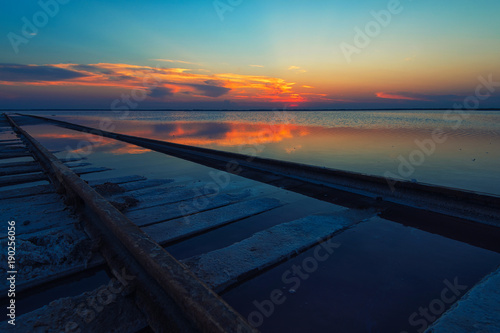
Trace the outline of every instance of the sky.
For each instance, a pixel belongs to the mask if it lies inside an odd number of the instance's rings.
[[[83,108],[122,109],[245,109],[302,108],[306,109],[367,108],[456,108],[465,103],[480,108],[500,108],[500,2],[496,0],[464,0],[446,1],[424,0],[370,0],[348,1],[326,0],[84,0],[26,0],[4,3],[0,17],[0,109],[33,108],[79,109]]]

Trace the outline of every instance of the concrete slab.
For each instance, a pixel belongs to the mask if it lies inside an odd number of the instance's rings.
[[[6,176],[0,177],[0,187],[3,187],[13,185],[28,183],[44,180],[48,180],[48,177],[43,173],[40,172],[38,173],[27,174],[11,176]]]
[[[0,191],[0,200],[12,198],[21,198],[35,195],[40,194],[55,193],[54,186],[50,185],[39,185],[20,189],[15,189]]]
[[[169,179],[148,179],[146,180],[137,182],[127,183],[120,186],[124,189],[124,190],[128,192],[131,191],[135,191],[148,188],[155,187],[172,183],[175,180]]]
[[[148,208],[135,210],[126,213],[126,216],[130,218],[133,222],[140,226],[145,226],[177,218],[181,218],[184,214],[190,215],[225,206],[240,200],[244,199],[250,195],[250,190],[244,191],[239,195],[234,195],[224,194],[217,196],[212,199],[207,201],[206,205],[201,206],[198,210],[194,210],[192,199],[176,203],[177,204],[166,204]]]
[[[17,152],[13,152],[11,153],[0,153],[0,159],[8,159],[22,157],[29,157],[32,155],[29,153],[21,152],[15,153]]]
[[[32,161],[26,162],[14,162],[0,163],[0,169],[8,168],[12,167],[16,167],[35,166],[39,166],[38,162],[37,162],[33,160]]]
[[[108,178],[93,180],[91,180],[87,182],[90,186],[94,186],[102,184],[109,182],[117,184],[123,184],[137,181],[141,181],[146,180],[146,178],[141,176],[136,175],[132,175],[130,176],[119,177],[113,178]]]
[[[5,332],[93,332],[97,333],[114,332],[132,333],[140,331],[148,326],[147,321],[136,304],[130,292],[111,292],[117,290],[127,290],[118,283],[110,281],[108,285],[104,285],[98,289],[73,297],[59,299],[39,309],[16,318],[14,326],[5,321],[0,324],[0,331]]]
[[[81,175],[86,174],[102,172],[107,171],[113,170],[112,169],[104,167],[95,167],[85,168],[87,167],[82,168],[78,167],[80,168],[72,168],[72,169],[76,174]]]
[[[426,331],[426,333],[496,333],[500,332],[500,268],[486,277],[472,289],[439,319],[430,327]]]
[[[281,224],[255,234],[251,237],[227,247],[187,259],[183,261],[201,280],[217,291],[222,291],[251,272],[259,271],[280,262],[313,246],[322,240],[367,218],[366,212],[358,212],[350,210],[345,210],[338,213],[326,215],[313,215],[290,222]]]
[[[273,209],[282,205],[279,200],[272,198],[262,198],[253,200],[246,201],[192,215],[187,218],[180,218],[157,224],[142,229],[156,241],[163,244],[181,239],[212,229]]]
[[[40,166],[36,165],[31,165],[33,166],[21,166],[3,167],[3,169],[0,165],[0,176],[8,176],[22,174],[39,172],[43,172]]]
[[[180,184],[174,183],[168,185],[126,193],[127,195],[131,195],[139,201],[137,207],[131,208],[130,211],[138,210],[153,207],[162,206],[169,203],[178,203],[189,200],[194,200],[199,197],[204,197],[208,199],[201,199],[198,201],[210,201],[214,196],[209,195],[215,193],[214,187],[210,187],[209,183],[203,182],[193,182],[189,182]],[[238,196],[248,186],[243,183],[236,182],[228,185],[223,189],[215,186],[216,190],[219,191],[219,195],[226,194]],[[258,185],[254,190],[262,189]]]
[[[5,212],[21,211],[25,212],[27,208],[32,210],[36,210],[44,207],[48,204],[59,202],[63,200],[61,196],[55,193],[49,193],[47,194],[36,194],[31,196],[27,196],[22,199],[17,198],[13,198],[0,200],[0,212]]]
[[[0,219],[3,221],[16,221],[16,236],[39,231],[72,224],[73,224],[79,221],[67,211],[63,203],[53,203],[42,207],[38,210],[26,211],[28,210],[20,210],[4,212],[0,212]],[[5,238],[7,235],[6,230],[1,232],[0,233],[0,239]]]

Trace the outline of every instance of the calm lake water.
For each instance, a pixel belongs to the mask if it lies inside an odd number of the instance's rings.
[[[415,112],[409,111],[331,112],[132,112],[127,115],[108,112],[37,112],[41,115],[116,132],[185,144],[243,153],[383,176],[388,173],[396,177],[500,195],[500,112],[479,112],[468,115],[448,114],[438,111]],[[457,280],[469,289],[498,267],[500,260],[498,253],[452,237],[456,230],[444,235],[422,230],[378,217],[374,217],[331,238],[340,247],[298,286],[283,280],[284,274],[314,257],[314,247],[223,293],[222,297],[249,321],[258,309],[257,305],[269,299],[273,291],[280,290],[286,299],[258,328],[263,332],[371,332],[418,332],[409,317],[422,306],[427,306],[441,294],[446,282]],[[25,129],[50,150],[57,151],[58,157],[72,157],[67,152],[77,152],[95,167],[110,167],[111,171],[81,176],[86,180],[101,179],[138,174],[151,179],[174,179],[180,183],[193,181],[203,183],[211,180],[210,168],[118,141],[37,122],[23,117],[19,121]],[[323,201],[235,176],[231,184],[259,190],[257,195],[281,200],[283,206],[226,225],[166,247],[167,251],[180,260],[229,246],[268,228],[315,214],[335,214],[344,208]],[[24,304],[45,305],[58,294],[51,292],[23,300]],[[81,283],[92,285],[102,280],[92,278]]]
[[[441,111],[377,111],[313,112],[283,111],[263,112],[185,111],[132,111],[128,112],[92,111],[35,111],[22,113],[38,114],[76,123],[127,134],[184,144],[242,153],[382,176],[386,176],[500,195],[500,111],[445,112]],[[117,154],[130,153],[141,154],[147,150],[124,144],[120,146],[104,139],[98,148]]]

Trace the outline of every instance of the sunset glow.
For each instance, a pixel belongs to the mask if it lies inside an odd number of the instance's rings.
[[[450,5],[427,1],[400,1],[398,11],[385,22],[377,23],[376,16],[387,10],[387,2],[372,0],[363,3],[266,1],[242,2],[221,12],[214,7],[212,1],[195,1],[177,2],[149,1],[153,6],[140,6],[132,0],[121,1],[119,6],[91,0],[84,3],[74,1],[59,6],[56,14],[44,25],[37,26],[30,20],[43,10],[36,2],[19,6],[10,3],[0,16],[5,37],[0,42],[0,102],[3,108],[197,109],[348,108],[438,108],[448,108],[473,93],[479,77],[492,75],[494,83],[500,80],[498,31],[500,24],[495,15],[500,8],[497,1],[486,1],[479,5],[464,0]],[[497,93],[482,103],[481,107],[495,107],[500,101]],[[370,24],[380,27],[378,33],[366,35],[364,28]]]

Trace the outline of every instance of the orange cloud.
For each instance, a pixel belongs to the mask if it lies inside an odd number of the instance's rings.
[[[291,66],[287,69],[290,70],[292,70],[300,73],[304,73],[307,72],[307,71],[298,66]]]
[[[175,63],[190,64],[195,65],[199,65],[201,64],[185,61],[179,60],[163,59],[153,59],[151,60],[156,61],[166,62]]]
[[[274,77],[227,73],[212,74],[186,68],[168,68],[132,65],[128,64],[96,63],[87,65],[69,64],[55,64],[43,66],[45,73],[50,73],[50,68],[56,69],[62,73],[60,78],[45,79],[34,74],[30,76],[30,71],[37,73],[39,66],[33,65],[25,66],[22,78],[16,78],[5,80],[0,79],[0,85],[35,86],[58,86],[97,87],[118,88],[141,91],[152,98],[181,101],[206,100],[221,97],[225,99],[246,100],[250,99],[268,102],[300,103],[309,101],[315,97],[305,95],[293,90],[294,82],[289,82],[281,78]],[[190,62],[166,59],[156,59],[168,62],[175,62],[188,64]],[[153,93],[154,88],[163,88],[165,93]],[[296,71],[304,71],[296,66],[289,67]]]

